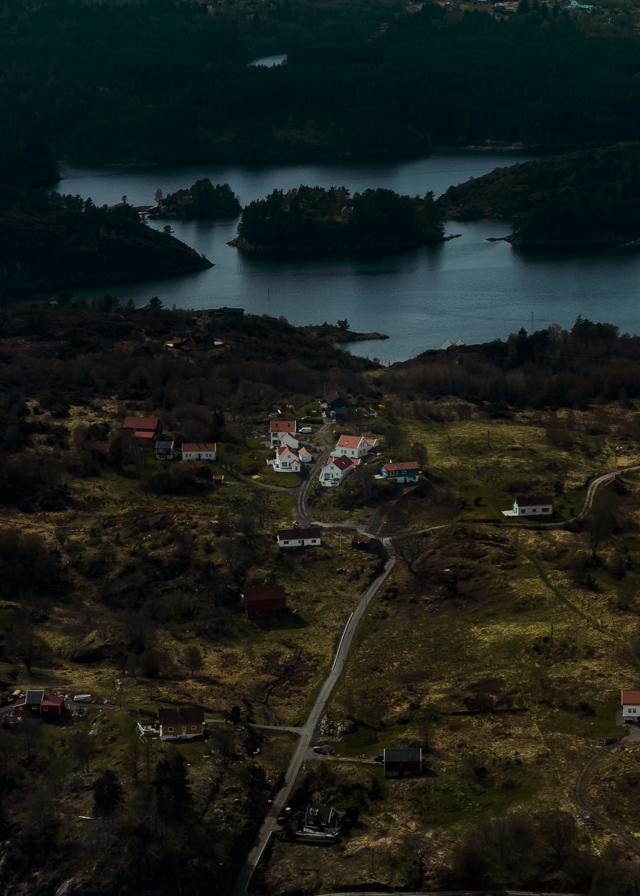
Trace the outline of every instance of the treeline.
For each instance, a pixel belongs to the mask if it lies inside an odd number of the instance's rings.
[[[399,248],[442,242],[443,231],[438,210],[431,193],[422,198],[402,196],[388,189],[369,189],[351,196],[346,188],[301,187],[285,192],[276,189],[264,199],[252,202],[244,209],[238,230],[239,238],[232,243],[246,250],[281,252],[298,251],[318,253],[377,248]]]
[[[312,0],[277,4],[263,15],[199,4],[171,2],[87,5],[71,0],[28,7],[10,0],[1,0],[0,11],[0,135],[0,176],[51,176],[52,159],[176,161],[199,160],[268,161],[392,156],[427,153],[433,142],[456,145],[492,141],[562,147],[640,138],[640,45],[632,40],[585,36],[556,8],[532,6],[531,11],[504,22],[479,12],[456,18],[431,3],[412,15],[393,4],[373,4],[369,12],[346,5],[327,17]],[[256,47],[278,40],[289,55],[289,64],[270,69],[246,65]]]
[[[640,237],[640,144],[621,144],[573,153],[496,170],[486,175],[451,188],[437,202],[444,216],[461,220],[485,218],[503,218],[513,223],[513,243],[524,246],[619,245]]]
[[[581,408],[593,401],[621,401],[640,397],[640,387],[637,372],[640,355],[640,337],[620,334],[616,326],[578,319],[569,332],[556,326],[529,334],[523,330],[504,341],[494,341],[481,345],[426,353],[411,361],[392,367],[384,376],[385,387],[400,398],[422,399],[452,396],[493,406],[496,414],[504,413],[508,407],[527,408],[558,407]]]
[[[0,187],[0,299],[24,292],[47,288],[67,287],[146,276],[184,272],[209,267],[210,263],[196,252],[167,233],[156,231],[143,224],[135,210],[124,203],[113,207],[96,207],[91,200],[33,189],[15,189]]]

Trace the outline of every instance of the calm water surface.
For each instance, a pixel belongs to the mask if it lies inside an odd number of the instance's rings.
[[[141,305],[157,294],[167,306],[202,308],[226,305],[243,307],[246,311],[287,317],[294,324],[333,322],[347,317],[353,330],[381,331],[391,336],[389,340],[356,344],[353,351],[386,361],[404,360],[427,348],[437,348],[449,340],[471,343],[505,336],[522,326],[543,327],[552,322],[570,326],[578,314],[615,323],[626,332],[640,332],[638,301],[640,294],[640,254],[564,258],[523,256],[505,243],[489,243],[485,238],[507,234],[509,227],[500,222],[452,223],[447,229],[462,236],[441,246],[391,255],[324,259],[274,259],[244,256],[225,244],[236,234],[237,221],[212,223],[172,221],[174,234],[216,263],[210,270],[182,276],[83,290],[85,296],[110,291]],[[303,184],[328,186],[343,185],[354,191],[381,186],[414,195],[431,190],[438,195],[451,186],[498,167],[524,160],[522,155],[446,152],[425,159],[400,162],[275,166],[208,166],[174,169],[95,169],[65,168],[57,190],[92,198],[97,204],[112,204],[124,196],[134,205],[150,204],[158,186],[166,193],[190,185],[200,176],[231,184],[243,205],[278,188],[286,189]]]

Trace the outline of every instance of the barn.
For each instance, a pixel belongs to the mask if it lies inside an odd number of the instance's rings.
[[[246,587],[241,596],[241,605],[248,616],[259,614],[285,610],[286,608],[286,594],[282,586],[275,584],[252,586]]]
[[[383,755],[384,771],[385,777],[400,777],[420,775],[422,772],[422,747],[416,748],[385,748]]]

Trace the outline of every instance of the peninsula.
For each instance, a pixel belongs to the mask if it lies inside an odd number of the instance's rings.
[[[157,231],[142,223],[136,211],[127,204],[98,208],[90,199],[32,190],[14,190],[4,187],[0,215],[0,299],[44,289],[57,289],[190,272],[211,267],[211,262],[197,252],[167,233]]]
[[[504,219],[512,224],[513,230],[507,241],[520,248],[564,250],[585,249],[635,248],[640,237],[640,215],[638,200],[640,193],[640,144],[625,143],[564,154],[494,170],[488,174],[451,188],[436,202],[444,218],[457,220]]]

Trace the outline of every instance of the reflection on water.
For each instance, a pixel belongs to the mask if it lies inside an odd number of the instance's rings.
[[[240,306],[251,312],[285,316],[293,323],[333,322],[347,317],[353,330],[382,331],[390,335],[389,341],[354,344],[353,351],[387,361],[404,359],[450,340],[471,343],[502,336],[530,323],[532,311],[536,327],[554,322],[570,326],[578,314],[618,324],[623,331],[638,332],[640,255],[629,254],[565,258],[521,254],[503,242],[488,243],[487,237],[504,236],[510,228],[502,222],[453,223],[450,229],[462,236],[441,246],[383,256],[371,255],[331,258],[272,258],[243,255],[226,244],[236,233],[237,221],[211,222],[171,222],[175,235],[215,262],[214,268],[188,275],[117,285],[118,296],[142,304],[156,294],[169,306],[200,308],[222,305]],[[202,176],[230,184],[244,204],[277,188],[287,189],[303,184],[344,185],[354,191],[381,186],[412,195],[443,192],[450,185],[523,159],[518,155],[448,152],[408,162],[344,163],[270,166],[205,166],[165,169],[66,169],[58,189],[111,204],[124,195],[135,205],[150,204],[158,186],[166,193],[189,185]],[[97,287],[82,293],[90,296],[101,290]]]

